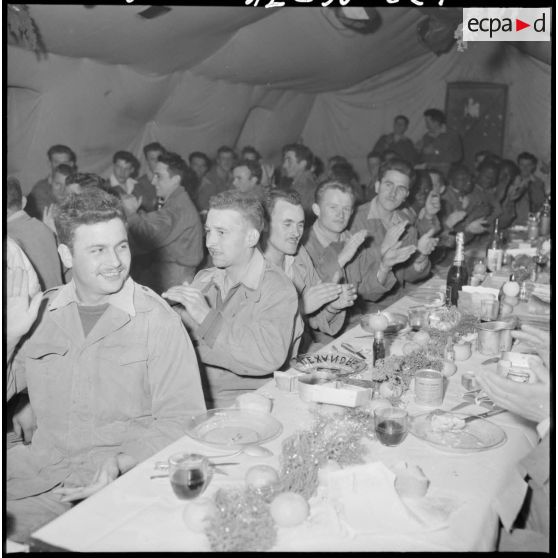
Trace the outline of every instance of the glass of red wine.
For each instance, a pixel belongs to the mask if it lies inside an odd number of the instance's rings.
[[[386,408],[378,408],[374,410],[375,429],[376,437],[384,446],[397,446],[404,440],[408,432],[408,426],[409,420],[407,411],[399,407],[388,407]]]
[[[179,453],[171,456],[168,461],[169,465],[169,477],[172,489],[178,498],[188,500],[193,499],[202,494],[211,480],[212,474],[212,468],[208,459],[203,455],[192,453]]]

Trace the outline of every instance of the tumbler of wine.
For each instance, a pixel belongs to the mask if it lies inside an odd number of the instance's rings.
[[[195,498],[204,492],[211,479],[212,473],[212,468],[207,458],[203,455],[192,453],[180,453],[172,455],[169,459],[169,477],[172,488],[178,498],[187,500]]]
[[[407,411],[405,409],[392,407],[386,408],[377,408],[374,412],[376,438],[385,446],[397,446],[404,440],[408,432],[408,424],[409,420]]]

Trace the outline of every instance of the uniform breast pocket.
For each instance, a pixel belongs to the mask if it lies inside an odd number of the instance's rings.
[[[26,354],[25,371],[27,383],[30,393],[39,393],[46,394],[51,390],[58,392],[57,384],[64,384],[65,370],[70,368],[65,365],[65,358],[68,352],[68,346],[43,343],[29,344],[26,350]]]
[[[147,370],[148,355],[146,346],[139,344],[129,344],[125,346],[105,346],[98,349],[98,367],[94,382],[99,403],[99,410],[104,415],[120,419],[127,417],[140,415],[143,411],[148,400],[150,391]]]

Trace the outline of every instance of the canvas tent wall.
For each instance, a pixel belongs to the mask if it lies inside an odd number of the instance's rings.
[[[364,36],[343,27],[330,11],[319,8],[284,8],[280,9],[173,6],[170,13],[152,20],[144,20],[136,14],[146,6],[95,6],[33,5],[29,7],[49,53],[39,61],[31,51],[9,44],[7,52],[7,172],[20,178],[25,191],[48,172],[46,152],[50,145],[63,142],[77,150],[80,169],[107,175],[114,151],[127,148],[140,158],[143,144],[156,140],[185,156],[197,149],[212,155],[222,143],[237,147],[256,145],[267,158],[279,164],[282,145],[301,139],[323,158],[339,153],[348,157],[365,177],[365,156],[381,133],[389,130],[394,115],[403,112],[411,118],[409,135],[417,140],[425,131],[421,112],[430,107],[444,108],[446,84],[452,81],[492,81],[509,85],[504,155],[514,157],[522,150],[529,150],[545,159],[550,159],[551,67],[547,63],[506,44],[468,43],[466,51],[435,55],[418,40],[415,26],[425,15],[417,8],[378,8],[383,23],[376,32]]]

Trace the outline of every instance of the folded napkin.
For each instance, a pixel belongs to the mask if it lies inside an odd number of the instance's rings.
[[[477,286],[463,285],[462,291],[466,293],[477,294],[489,294],[498,297],[499,293],[499,289],[489,287]]]
[[[395,474],[381,462],[374,462],[350,467],[336,471],[332,471],[322,477],[322,493],[336,512],[339,519],[352,534],[364,533],[373,534],[381,534],[392,533],[395,527],[399,533],[423,532],[447,527],[449,523],[449,516],[460,504],[455,498],[430,490],[423,498],[400,498],[394,486]]]
[[[535,256],[537,253],[537,247],[531,247],[530,244],[525,244],[517,248],[507,248],[505,253],[514,257],[520,255]]]

